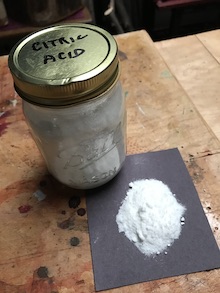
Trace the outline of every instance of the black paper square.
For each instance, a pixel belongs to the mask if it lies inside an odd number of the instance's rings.
[[[220,255],[218,247],[204,212],[196,190],[180,154],[178,149],[167,150],[127,156],[124,166],[118,175],[110,182],[104,186],[88,191],[86,195],[90,240],[92,255],[95,284],[96,291],[105,290],[117,287],[168,277],[174,276],[212,269],[220,267]],[[185,223],[180,236],[168,250],[168,255],[163,254],[153,257],[148,257],[141,253],[132,242],[130,242],[124,234],[118,232],[118,227],[116,221],[116,216],[129,187],[129,183],[134,180],[152,178],[162,181],[167,185],[176,196],[179,202],[186,206]]]

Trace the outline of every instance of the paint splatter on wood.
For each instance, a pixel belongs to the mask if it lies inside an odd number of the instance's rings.
[[[43,267],[39,267],[37,270],[37,274],[39,278],[48,278],[48,268],[44,266]]]
[[[77,214],[80,216],[84,216],[86,214],[86,210],[84,208],[80,208],[77,210]]]
[[[74,222],[72,218],[69,218],[59,223],[57,223],[57,226],[62,229],[72,229],[74,225]]]
[[[70,208],[77,208],[80,204],[81,200],[80,197],[72,197],[70,198],[68,203]]]
[[[23,214],[24,213],[25,213],[29,212],[32,208],[32,206],[28,205],[23,205],[18,208],[19,212]]]
[[[80,242],[80,241],[78,237],[72,237],[70,240],[70,245],[73,246],[78,246]]]

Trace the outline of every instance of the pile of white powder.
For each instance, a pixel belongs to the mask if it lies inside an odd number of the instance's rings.
[[[166,254],[168,247],[172,245],[175,239],[178,239],[181,233],[181,229],[185,222],[185,218],[183,216],[186,210],[184,206],[177,202],[176,198],[167,185],[160,181],[153,179],[145,179],[132,182],[129,185],[130,188],[120,208],[116,217],[116,221],[118,225],[119,232],[123,232],[129,240],[133,242],[142,253],[148,256],[158,254],[162,252]]]

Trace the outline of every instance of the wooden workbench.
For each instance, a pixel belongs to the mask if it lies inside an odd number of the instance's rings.
[[[220,65],[219,67],[220,59],[220,29],[212,31],[190,36],[163,41],[159,42],[155,44],[160,53],[164,59],[168,67],[172,73],[186,92],[204,119],[215,134],[220,140],[220,100],[219,96],[220,88]]]
[[[14,91],[12,80],[7,65],[7,57],[0,57],[0,140],[0,280],[0,293],[94,293],[94,284],[86,214],[77,213],[77,209],[70,208],[68,202],[77,192],[69,189],[56,182],[48,173],[44,163],[32,139],[22,114],[21,101]],[[220,182],[220,142],[217,136],[217,130],[207,117],[211,117],[213,108],[217,114],[218,93],[219,65],[217,61],[220,51],[208,42],[206,47],[207,34],[180,39],[180,54],[195,62],[196,72],[187,88],[186,79],[191,73],[192,66],[186,66],[185,73],[176,64],[169,68],[160,55],[146,32],[140,31],[118,36],[117,40],[119,45],[122,68],[121,78],[127,101],[127,150],[128,154],[159,150],[178,147],[189,171],[199,195],[206,214],[219,246],[220,244],[220,202],[219,198]],[[185,293],[190,292],[219,292],[220,269],[211,271],[191,274],[138,284],[107,291],[113,293],[166,292]],[[172,49],[172,43],[162,43],[157,44],[165,59],[168,46]],[[71,246],[69,240],[76,236],[80,242],[78,246]],[[178,40],[170,56],[177,56]],[[39,201],[39,190],[46,195],[45,199]],[[82,198],[79,208],[86,208],[82,191]],[[190,47],[183,47],[182,41],[187,43],[188,39]],[[200,39],[206,36],[202,44]],[[213,69],[207,74],[207,68]],[[215,97],[211,94],[216,92]],[[204,63],[205,67],[200,66]]]

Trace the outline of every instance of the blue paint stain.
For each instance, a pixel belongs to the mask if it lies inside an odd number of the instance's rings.
[[[127,91],[125,91],[124,94],[125,98],[128,96],[129,92]]]
[[[166,69],[167,70],[162,71],[161,73],[161,77],[166,78],[173,78],[173,76],[170,71]]]

